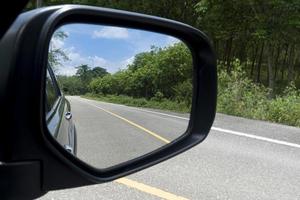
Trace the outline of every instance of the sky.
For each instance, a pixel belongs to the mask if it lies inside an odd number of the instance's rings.
[[[66,75],[70,76],[76,73],[76,67],[83,64],[86,64],[92,68],[99,66],[105,68],[108,72],[113,73],[119,70],[127,67],[127,65],[132,63],[136,54],[150,50],[151,46],[162,47],[166,47],[178,42],[179,40],[171,36],[147,31],[103,25],[79,24],[70,24],[62,26],[55,31],[63,31],[67,36],[65,39],[60,39],[52,37],[50,44],[50,48],[58,48],[64,51],[70,61],[65,61],[61,60],[61,64],[56,72],[61,75]]]

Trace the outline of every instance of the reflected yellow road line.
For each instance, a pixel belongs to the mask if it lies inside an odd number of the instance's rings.
[[[138,181],[131,180],[127,178],[121,178],[114,181],[116,182],[125,185],[129,187],[134,188],[141,191],[167,200],[186,200],[188,199],[180,196],[178,196],[173,194],[162,190],[151,186],[146,185],[142,183],[136,182]]]
[[[121,178],[114,181],[114,182],[125,185],[128,187],[136,189],[142,192],[156,196],[163,199],[170,200],[188,200],[188,199],[165,191],[136,181],[126,178]],[[83,101],[83,102],[99,109],[126,122],[133,126],[142,130],[156,138],[166,143],[170,143],[170,141],[163,137],[139,125],[123,117],[105,109],[99,106]],[[81,101],[83,100],[78,100]]]
[[[154,132],[147,129],[129,120],[119,115],[105,109],[99,106],[89,103],[85,102],[86,103],[103,111],[126,122],[135,127],[140,129],[156,138],[166,143],[170,143],[170,141],[163,137],[155,133]]]

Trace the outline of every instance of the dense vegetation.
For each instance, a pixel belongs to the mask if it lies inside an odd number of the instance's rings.
[[[300,0],[294,0],[177,0],[169,0],[153,1],[143,0],[132,3],[132,1],[102,0],[44,0],[43,5],[51,5],[65,3],[76,3],[110,7],[166,17],[187,23],[198,28],[207,34],[211,38],[218,57],[219,90],[218,111],[224,113],[258,119],[268,120],[287,124],[300,126],[300,99],[299,95],[300,77]],[[141,74],[146,73],[151,77],[157,78],[152,65],[147,68],[146,62],[136,63],[137,69],[131,67],[127,70],[121,71],[113,75],[108,75],[103,79],[96,78],[91,81],[88,91],[94,93],[101,93],[97,84],[101,84],[110,79],[112,83],[119,77],[130,77],[139,83],[132,87],[128,87],[132,82],[126,80],[126,86],[119,91],[106,91],[102,93],[112,95],[125,95],[136,98],[144,98],[148,100],[153,98],[174,100],[178,102],[185,102],[190,94],[183,94],[190,86],[190,80],[181,80],[172,85],[172,89],[166,90],[163,86],[160,91],[147,77],[143,79]],[[156,54],[163,53],[168,50],[153,50],[153,57],[149,52],[139,56],[149,60],[154,59]],[[160,62],[161,66],[178,64],[169,59]],[[69,79],[80,79],[77,75]],[[147,89],[142,89],[141,81]],[[28,5],[28,8],[33,7],[34,3]],[[141,60],[137,55],[136,60]]]
[[[237,57],[243,65],[248,65],[245,69],[249,78],[257,83],[261,83],[272,89],[271,95],[275,95],[284,91],[284,89],[291,81],[295,81],[297,88],[300,87],[300,20],[300,0],[191,0],[162,0],[158,1],[140,0],[133,3],[129,0],[43,0],[39,0],[45,5],[53,5],[65,3],[75,3],[107,7],[127,10],[165,17],[187,23],[198,28],[208,34],[212,40],[220,62],[222,67],[226,69],[228,73],[232,70],[232,63]],[[34,7],[36,1],[32,1],[27,8]]]
[[[246,66],[242,65],[238,59],[232,63],[232,70],[230,74],[219,65],[218,80],[218,100],[217,111],[223,113],[255,119],[265,120],[300,127],[300,90],[296,88],[294,82],[290,82],[290,84],[284,88],[282,93],[271,98],[270,95],[271,89],[261,84],[256,83],[247,76],[245,68]]]
[[[178,43],[171,46],[163,48],[157,48],[153,47],[151,51],[138,54],[135,57],[133,63],[128,65],[126,69],[117,72],[113,74],[106,73],[106,70],[100,67],[90,68],[86,65],[77,66],[77,73],[73,76],[57,76],[63,90],[68,94],[75,95],[81,95],[88,92],[94,96],[102,96],[113,95],[118,96],[122,95],[122,98],[130,97],[142,99],[142,101],[148,101],[157,102],[153,104],[161,104],[163,108],[167,108],[173,110],[177,107],[181,111],[187,111],[190,106],[192,97],[192,59],[189,49],[182,43]],[[165,106],[166,102],[173,106]]]
[[[93,78],[101,78],[109,74],[108,73],[104,68],[99,67],[95,67],[92,69],[87,65],[81,65],[77,67],[77,71],[75,75],[73,76],[67,76],[59,75],[57,76],[59,84],[64,92],[69,95],[81,95],[86,93],[89,92],[89,87],[88,89],[89,84]]]
[[[125,69],[112,74],[107,73],[103,68],[98,67],[91,69],[84,65],[79,67],[75,76],[68,77],[64,76],[59,76],[59,81],[66,92],[72,95],[80,95],[84,94],[85,97],[104,101],[123,104],[131,106],[145,107],[163,109],[182,112],[188,112],[190,108],[192,91],[191,76],[191,58],[188,50],[181,42],[172,46],[162,49],[156,49],[136,55],[134,62]],[[243,64],[237,59],[232,62],[232,69],[230,73],[219,64],[218,78],[219,82],[218,105],[218,112],[250,118],[266,120],[300,127],[300,90],[298,90],[293,81],[288,85],[281,94],[274,97],[270,97],[271,89],[261,84],[256,83],[248,77],[245,69],[247,66]],[[103,73],[94,74],[95,69],[102,72]]]

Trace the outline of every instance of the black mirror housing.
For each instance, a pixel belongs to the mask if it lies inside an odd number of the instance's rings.
[[[76,5],[64,5],[37,9],[20,15],[0,42],[0,61],[4,71],[0,83],[5,86],[1,92],[1,96],[7,109],[3,109],[6,116],[4,128],[5,134],[0,141],[2,152],[0,158],[7,163],[6,167],[0,166],[0,171],[7,170],[10,164],[18,163],[18,170],[22,170],[20,165],[24,164],[24,174],[34,174],[35,178],[39,174],[39,181],[34,182],[36,186],[28,189],[26,194],[26,183],[28,177],[17,176],[19,184],[25,183],[20,198],[33,198],[43,195],[46,191],[65,188],[75,187],[97,183],[107,182],[138,171],[156,164],[183,152],[201,142],[205,139],[209,132],[215,116],[216,109],[217,87],[216,59],[208,38],[200,31],[190,26],[174,21],[151,16],[118,10]],[[47,66],[49,42],[54,31],[60,26],[68,23],[87,23],[117,26],[140,29],[167,34],[179,38],[188,46],[192,53],[194,73],[193,82],[193,94],[192,107],[189,125],[185,134],[171,143],[156,151],[109,169],[101,170],[91,167],[65,151],[49,134],[45,134],[47,129],[44,117],[44,95],[45,75]],[[2,194],[9,192],[8,187],[13,187],[1,183],[0,192]],[[9,191],[17,195],[17,190]],[[35,166],[31,169],[28,164]]]

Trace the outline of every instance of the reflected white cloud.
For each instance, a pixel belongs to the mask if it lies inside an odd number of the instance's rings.
[[[143,52],[150,51],[152,46],[159,47],[167,47],[179,42],[181,41],[171,36],[146,31],[109,26],[82,25],[80,24],[76,25],[67,25],[59,30],[62,31],[68,36],[64,39],[56,38],[52,38],[51,45],[53,49],[61,49],[69,59],[68,61],[60,60],[61,65],[57,67],[57,74],[70,76],[75,74],[77,70],[75,67],[82,65],[87,65],[92,68],[97,67],[105,68],[108,72],[113,73],[121,69],[125,69],[128,65],[132,63],[136,54]]]
[[[114,27],[105,27],[101,29],[93,31],[92,38],[98,38],[115,39],[125,39],[129,37],[128,30],[126,28]]]
[[[105,68],[108,72],[113,73],[121,69],[126,69],[127,65],[132,64],[133,60],[134,60],[134,56],[125,59],[120,61],[112,62],[98,56],[84,56],[79,53],[74,47],[70,47],[62,50],[66,53],[66,56],[70,59],[67,61],[61,61],[61,65],[57,67],[57,74],[62,75],[70,76],[75,75],[77,70],[76,67],[85,64],[92,68],[96,67],[100,67]]]
[[[120,65],[119,70],[124,69],[129,65],[133,63],[134,59],[134,56],[131,57],[126,59],[122,61],[118,64],[119,67]]]
[[[171,36],[167,36],[166,39],[166,46],[170,46],[177,43],[182,42],[180,40],[176,38]]]
[[[166,35],[159,35],[158,37],[158,33],[153,33],[152,37],[145,37],[145,35],[141,34],[143,32],[139,31],[135,31],[137,32],[130,33],[130,38],[132,38],[132,39],[128,41],[131,45],[133,48],[133,53],[136,54],[143,52],[150,51],[152,46],[159,47],[167,47],[179,42],[181,42],[182,41],[174,37]]]
[[[63,66],[65,67],[58,68],[58,70],[56,70],[56,73],[59,75],[71,76],[76,74],[77,69],[73,67]]]
[[[63,40],[62,40],[58,38],[52,38],[50,45],[50,48],[53,49],[61,49],[64,45],[64,44]]]

